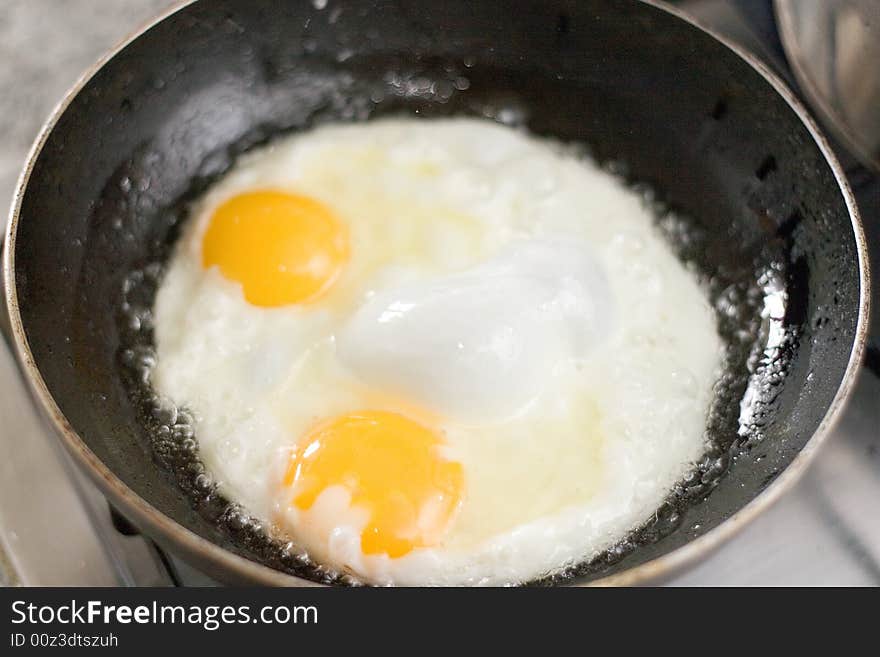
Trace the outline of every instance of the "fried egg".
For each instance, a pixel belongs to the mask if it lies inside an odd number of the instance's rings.
[[[287,137],[246,155],[195,204],[157,293],[154,310],[157,360],[150,382],[159,394],[193,412],[200,456],[224,495],[268,523],[274,536],[291,542],[317,563],[369,583],[389,585],[493,585],[526,582],[590,560],[648,520],[705,449],[704,426],[723,352],[712,309],[698,283],[655,230],[650,213],[631,190],[587,159],[554,142],[482,119],[392,119],[324,127]]]

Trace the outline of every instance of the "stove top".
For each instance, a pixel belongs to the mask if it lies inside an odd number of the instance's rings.
[[[0,340],[0,458],[0,585],[136,586],[214,585],[213,581],[135,533],[112,514],[100,493],[74,469],[57,441],[37,415],[9,350]],[[880,325],[880,290],[876,290],[869,348],[851,402],[818,459],[793,490],[709,558],[668,582],[672,585],[880,585],[880,524],[875,507],[880,495]],[[16,94],[0,93],[0,187],[0,196],[10,198],[13,180],[42,118],[81,71],[117,38],[168,4],[168,0],[115,0],[112,11],[94,12],[98,0],[66,0],[63,11],[49,0],[5,0],[6,15],[0,18],[0,88],[16,89]],[[770,3],[757,0],[685,0],[674,4],[757,54],[795,87],[778,39]],[[860,204],[873,262],[880,263],[880,179],[860,166],[842,148],[837,150]],[[48,49],[27,48],[29,38],[53,45]],[[70,24],[80,14],[90,18],[78,27]]]

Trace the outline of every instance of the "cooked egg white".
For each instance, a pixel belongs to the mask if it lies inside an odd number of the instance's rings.
[[[704,449],[705,422],[722,348],[711,309],[699,286],[652,227],[652,218],[636,196],[615,178],[553,143],[481,119],[402,119],[323,127],[287,138],[247,155],[197,203],[165,274],[155,304],[157,360],[151,383],[159,393],[194,412],[201,457],[224,494],[268,522],[318,562],[372,583],[416,585],[501,584],[527,581],[596,556],[647,520]]]

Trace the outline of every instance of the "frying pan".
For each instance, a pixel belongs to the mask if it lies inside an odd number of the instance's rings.
[[[864,239],[852,195],[827,144],[796,98],[761,64],[662,3],[615,0],[523,0],[519,2],[398,0],[307,2],[212,0],[181,5],[130,39],[84,76],[52,115],[34,146],[16,191],[5,241],[4,273],[12,339],[35,397],[76,462],[126,517],[160,544],[222,581],[293,585],[323,581],[320,574],[264,540],[259,528],[207,485],[195,459],[169,455],[182,414],[155,406],[128,366],[150,357],[149,303],[164,257],[186,215],[186,203],[226,170],[240,153],[277,135],[327,121],[359,121],[386,114],[482,115],[567,141],[585,144],[597,160],[632,183],[652,206],[673,248],[701,276],[718,311],[719,329],[728,343],[726,367],[710,417],[707,454],[647,525],[604,555],[544,583],[654,583],[718,545],[789,487],[825,439],[849,392],[865,339],[868,278]]]

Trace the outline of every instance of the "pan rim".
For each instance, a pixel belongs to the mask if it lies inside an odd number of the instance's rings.
[[[159,23],[199,0],[180,0],[116,44],[84,72],[53,109],[32,145],[16,185],[6,228],[2,267],[2,275],[15,352],[40,411],[49,418],[56,433],[77,464],[115,505],[161,543],[184,547],[186,555],[197,555],[209,562],[212,568],[235,573],[237,577],[264,585],[299,586],[317,586],[321,584],[275,569],[237,554],[197,534],[160,511],[134,491],[94,454],[70,424],[55,401],[37,367],[24,331],[15,284],[15,246],[22,202],[35,164],[61,116],[98,71],[136,39]],[[847,207],[856,246],[859,280],[859,299],[856,328],[850,355],[842,380],[817,429],[793,460],[769,485],[747,504],[708,532],[661,556],[618,573],[575,585],[582,586],[626,586],[657,583],[707,556],[782,497],[803,474],[831,433],[852,393],[867,339],[870,298],[870,281],[866,239],[857,205],[842,168],[828,142],[804,106],[776,73],[755,56],[679,9],[661,0],[636,0],[642,3],[666,12],[714,38],[755,70],[784,100],[805,127],[829,166]]]

